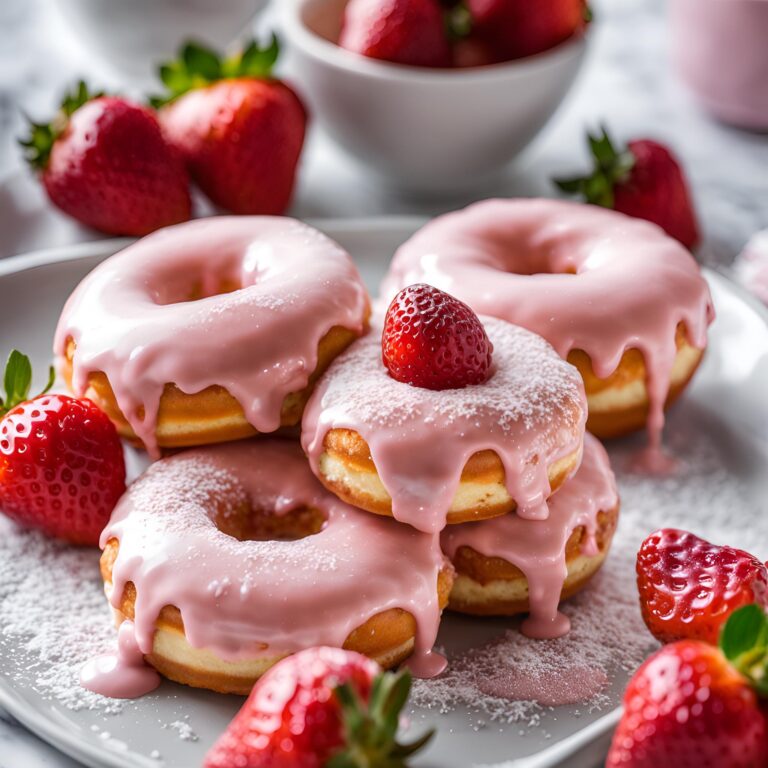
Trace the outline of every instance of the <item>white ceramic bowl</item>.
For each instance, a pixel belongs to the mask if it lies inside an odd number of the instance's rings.
[[[254,17],[269,0],[57,0],[58,12],[66,22],[72,33],[87,50],[100,58],[116,73],[141,85],[153,82],[157,88],[155,74],[158,64],[175,56],[181,43],[189,39],[196,39],[221,50],[244,32]]]
[[[280,21],[289,54],[289,70],[316,117],[333,138],[352,155],[404,189],[426,192],[448,192],[473,186],[502,169],[535,137],[558,107],[574,81],[585,56],[587,39],[581,35],[541,54],[511,62],[479,68],[446,70],[409,67],[371,59],[343,49],[336,44],[346,0],[280,0]]]

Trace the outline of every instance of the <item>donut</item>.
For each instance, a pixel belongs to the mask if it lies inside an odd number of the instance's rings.
[[[546,498],[574,472],[580,463],[587,404],[579,371],[562,359],[542,337],[495,318],[481,318],[494,349],[494,371],[486,383],[439,391],[412,386],[392,379],[382,362],[380,330],[355,342],[331,364],[308,402],[302,422],[302,443],[314,473],[328,489],[350,504],[378,515],[388,515],[426,532],[435,533],[446,525],[490,518],[515,511],[524,518],[546,518]]]
[[[91,397],[109,416],[125,439],[142,443],[156,459],[160,448],[177,448],[238,439],[298,424],[313,384],[332,359],[365,330],[370,307],[366,291],[350,256],[338,245],[313,228],[290,218],[254,217],[213,217],[167,228],[146,237],[103,262],[82,281],[67,302],[57,326],[54,348],[63,377],[74,394]]]
[[[615,481],[606,451],[596,438],[589,434],[585,436],[583,460],[579,469],[549,500],[549,518],[544,521],[527,521],[515,515],[445,528],[441,540],[443,549],[457,570],[448,608],[463,613],[486,616],[513,615],[530,611],[530,616],[523,624],[523,630],[533,637],[557,637],[569,631],[569,620],[557,610],[559,602],[581,590],[600,568],[608,552],[618,519],[619,500]]]
[[[326,491],[313,476],[297,442],[270,438],[194,448],[157,461],[125,492],[102,536],[101,574],[117,623],[134,622],[136,643],[150,666],[178,683],[229,693],[248,694],[255,680],[281,658],[301,649],[322,645],[347,648],[367,655],[386,668],[408,659],[416,674],[427,676],[441,671],[445,661],[431,650],[452,583],[452,570],[440,551],[439,538],[354,509]]]
[[[475,311],[516,323],[544,337],[583,374],[589,406],[587,428],[601,438],[614,437],[647,427],[652,447],[660,445],[665,409],[681,394],[701,361],[707,341],[707,329],[714,316],[709,289],[690,253],[655,225],[599,207],[546,199],[488,200],[431,221],[398,249],[382,287],[382,299],[389,299],[407,285],[425,281],[468,303]]]

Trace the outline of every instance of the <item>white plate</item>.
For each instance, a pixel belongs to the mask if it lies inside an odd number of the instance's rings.
[[[768,554],[768,530],[762,521],[767,515],[754,515],[754,525],[746,526],[739,510],[723,506],[748,507],[766,498],[765,464],[768,432],[768,328],[765,310],[721,276],[708,272],[719,316],[712,333],[709,353],[694,385],[670,419],[669,434],[674,447],[690,463],[701,492],[695,505],[683,504],[664,524],[695,525],[701,533],[714,535],[730,526],[733,545],[750,545],[759,554]],[[189,768],[200,764],[203,754],[241,704],[241,698],[219,696],[166,682],[157,692],[131,705],[119,715],[107,715],[100,709],[73,711],[54,699],[37,682],[37,672],[24,662],[23,639],[6,631],[7,616],[0,611],[0,703],[37,734],[89,766]],[[433,746],[414,764],[423,768],[466,768],[470,765],[516,759],[515,766],[594,766],[602,755],[629,672],[621,669],[618,656],[605,707],[592,713],[573,705],[542,711],[538,728],[486,721],[485,727],[475,711],[462,705],[443,715],[434,710],[415,709],[409,714],[416,728],[433,724],[439,731]],[[101,241],[0,261],[0,354],[4,357],[12,346],[28,351],[39,372],[49,360],[52,332],[62,304],[73,287],[95,265],[127,241]],[[318,225],[353,253],[369,285],[375,288],[394,249],[421,223],[415,219],[324,221]],[[510,623],[502,620],[480,621],[448,616],[439,639],[450,657],[499,635]],[[659,501],[644,509],[642,500],[648,496],[643,483],[621,475],[622,494],[626,494],[621,530],[647,531],[659,524]],[[731,485],[741,496],[730,505],[712,491],[695,455],[701,445],[713,463],[716,486]],[[181,741],[174,729],[160,726],[187,718],[200,740]],[[610,446],[617,466],[638,441],[630,439]],[[99,590],[94,554],[92,572],[83,573],[83,589]],[[664,492],[684,498],[689,478],[683,476]],[[160,752],[160,759],[149,758],[151,750]]]

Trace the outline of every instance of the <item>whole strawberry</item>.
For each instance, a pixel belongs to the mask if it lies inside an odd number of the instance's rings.
[[[685,640],[665,646],[642,665],[630,682],[624,697],[624,713],[615,733],[606,766],[612,768],[762,768],[768,764],[768,726],[757,696],[766,694],[766,640],[768,636],[768,621],[762,609],[752,605],[735,612],[724,628],[721,649],[699,641]]]
[[[403,768],[408,758],[423,746],[433,734],[429,733],[411,745],[401,745],[396,741],[400,712],[407,698],[410,686],[410,674],[381,673],[376,663],[359,654],[335,648],[320,647],[306,650],[284,659],[267,672],[255,685],[247,701],[206,757],[203,768],[361,768]]]
[[[712,544],[688,532],[674,529],[662,529],[653,533],[643,542],[637,556],[636,571],[642,614],[649,629],[656,638],[663,642],[685,639],[696,639],[716,645],[724,622],[737,608],[753,603],[768,607],[768,570],[758,559],[741,550]]]
[[[497,0],[466,0],[472,17],[476,34],[488,42],[494,50],[497,60],[504,61],[537,54],[556,46],[584,28],[591,16],[584,0]]]
[[[694,249],[700,240],[699,227],[683,170],[670,150],[660,143],[647,139],[631,141],[624,150],[618,151],[604,127],[600,136],[588,135],[588,141],[594,160],[594,170],[589,176],[555,180],[556,185],[564,192],[578,194],[590,203],[613,209],[631,216],[651,221],[659,226],[689,249]]]
[[[181,154],[194,181],[211,201],[220,207],[239,214],[283,214],[292,198],[297,168],[305,138],[307,113],[300,99],[290,87],[270,74],[279,54],[277,39],[273,37],[270,47],[262,49],[254,41],[240,55],[222,60],[214,51],[190,42],[182,48],[180,58],[163,66],[160,72],[169,94],[152,102],[160,108],[160,120],[167,138]]]
[[[125,490],[125,466],[122,446],[115,428],[104,413],[90,401],[57,394],[44,394],[27,401],[31,378],[31,368],[28,358],[15,351],[10,356],[5,373],[5,398],[0,404],[0,480],[0,510],[21,525],[40,529],[47,534],[76,544],[95,545],[117,501]],[[52,370],[48,387],[53,383]]]
[[[415,284],[405,288],[396,295],[387,310],[382,337],[382,359],[391,376],[398,381],[434,390],[461,388],[486,381],[491,371],[493,347],[480,320],[470,307],[449,294],[427,284]]]
[[[191,207],[187,174],[180,158],[163,137],[156,115],[149,109],[121,98],[89,93],[84,82],[80,82],[75,92],[66,97],[56,118],[49,124],[31,123],[29,137],[21,141],[30,165],[41,174],[41,180],[51,201],[62,210],[85,225],[109,234],[142,236],[161,227],[189,220]]]
[[[368,57],[411,66],[430,67],[448,67],[451,63],[451,49],[443,10],[438,0],[351,0],[346,5],[339,42],[341,47]]]

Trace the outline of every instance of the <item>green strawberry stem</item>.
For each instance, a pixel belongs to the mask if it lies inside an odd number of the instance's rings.
[[[466,2],[462,1],[445,10],[444,15],[446,31],[449,39],[454,42],[465,38],[471,34],[473,27],[473,19]]]
[[[400,713],[408,698],[412,679],[408,669],[396,673],[384,672],[373,680],[369,702],[363,702],[354,688],[348,682],[340,686],[334,691],[341,706],[345,734],[344,749],[327,761],[327,768],[406,768],[408,758],[423,748],[434,735],[434,731],[429,731],[415,741],[408,744],[401,744],[396,739],[400,723]]]
[[[18,142],[23,149],[27,161],[35,170],[44,170],[47,166],[52,148],[55,142],[66,129],[70,117],[82,106],[90,100],[104,96],[103,92],[90,92],[85,81],[80,80],[74,90],[65,95],[58,111],[52,120],[48,123],[37,123],[26,117],[29,124],[29,132],[26,138],[21,138]]]
[[[720,649],[732,665],[748,679],[760,697],[768,697],[768,617],[762,607],[751,603],[733,612],[722,629],[719,641]]]
[[[263,48],[253,39],[236,55],[229,57],[222,57],[219,53],[203,44],[193,41],[185,42],[180,49],[177,59],[163,63],[159,69],[159,76],[168,93],[150,98],[150,104],[157,109],[194,89],[202,88],[224,79],[250,77],[263,79],[272,77],[272,71],[279,56],[280,48],[278,38],[273,34],[269,43]]]
[[[587,139],[594,164],[592,172],[585,176],[553,179],[554,184],[563,192],[578,195],[589,203],[613,209],[615,186],[628,180],[635,163],[635,157],[628,148],[618,151],[605,126],[601,126],[601,133],[596,135],[587,134]]]
[[[13,408],[23,402],[29,400],[29,393],[32,381],[32,367],[29,358],[15,349],[10,354],[6,366],[3,380],[4,392],[4,397],[0,397],[0,416],[4,415]],[[50,366],[48,381],[45,388],[40,392],[39,396],[49,391],[55,381],[55,372],[53,366]]]

